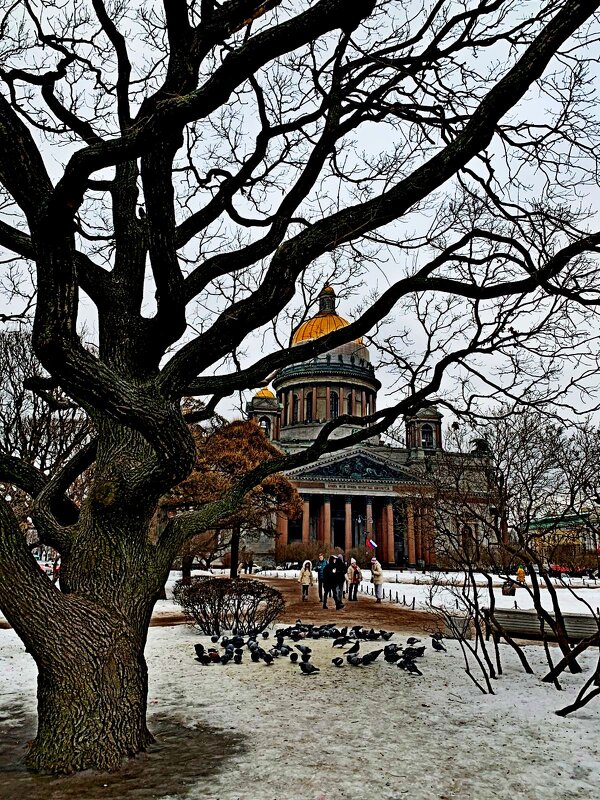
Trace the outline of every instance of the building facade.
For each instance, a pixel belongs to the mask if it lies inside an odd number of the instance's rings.
[[[435,405],[430,405],[411,418],[405,419],[405,447],[390,446],[373,437],[354,447],[321,457],[316,463],[286,472],[302,497],[303,513],[299,520],[291,520],[279,515],[277,525],[280,544],[320,542],[332,549],[348,550],[364,547],[368,539],[376,543],[378,559],[387,566],[432,566],[436,564],[436,493],[430,476],[432,459],[439,475],[439,466],[452,460],[452,455],[444,451],[442,441],[442,415]],[[375,374],[368,350],[360,338],[310,360],[288,366],[279,371],[270,389],[261,389],[247,405],[247,414],[258,421],[268,437],[285,453],[294,453],[311,445],[324,424],[344,413],[364,418],[375,411],[380,383]],[[318,313],[298,327],[293,336],[292,347],[350,324],[337,313],[335,293],[331,287],[325,287],[320,296]],[[471,494],[483,508],[487,502],[483,481]],[[339,437],[354,431],[352,426],[342,425],[333,435]],[[471,471],[474,476],[481,476],[480,459]],[[470,521],[463,518],[451,522],[461,527]]]

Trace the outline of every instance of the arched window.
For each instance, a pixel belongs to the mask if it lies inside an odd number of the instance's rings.
[[[312,422],[313,418],[313,395],[312,391],[309,391],[305,399],[305,422]]]
[[[299,419],[299,398],[297,394],[293,394],[292,417],[292,424],[298,423]]]
[[[352,393],[349,391],[346,397],[346,413],[350,415],[354,414],[353,413]]]
[[[271,425],[269,418],[265,417],[261,417],[259,420],[259,426],[264,432],[267,437],[270,437],[270,433]]]
[[[339,415],[339,397],[337,392],[330,392],[330,419],[336,419]]]
[[[428,424],[424,424],[421,429],[421,444],[424,449],[434,449],[434,434],[432,426]]]

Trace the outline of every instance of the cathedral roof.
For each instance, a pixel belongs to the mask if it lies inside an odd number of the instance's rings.
[[[342,317],[338,315],[335,309],[335,303],[336,297],[334,289],[327,284],[319,295],[319,311],[315,316],[301,324],[294,333],[292,339],[292,345],[297,345],[310,340],[316,339],[337,330],[348,326],[350,323]],[[362,345],[362,339],[357,339],[356,342]]]
[[[266,387],[265,387],[261,389],[254,395],[254,397],[259,398],[275,398],[275,394],[271,391]]]

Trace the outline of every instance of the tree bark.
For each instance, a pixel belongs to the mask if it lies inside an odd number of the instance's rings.
[[[185,585],[189,585],[191,582],[191,575],[194,558],[193,555],[182,556],[182,583]]]
[[[61,638],[39,655],[34,655],[38,664],[38,730],[27,757],[27,765],[35,770],[56,773],[69,773],[85,769],[112,771],[119,769],[124,758],[143,751],[154,740],[146,726],[147,688],[147,668],[143,653],[145,636],[140,629],[136,630],[122,618],[113,619],[106,613],[89,622],[84,616],[72,615],[68,630],[63,630]]]
[[[239,526],[235,526],[232,531],[230,553],[231,553],[230,572],[230,578],[235,579],[237,576],[237,572],[239,560],[240,530]]]

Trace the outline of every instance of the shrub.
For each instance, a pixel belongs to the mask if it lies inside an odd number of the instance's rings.
[[[190,585],[184,585],[180,580],[175,584],[173,596],[174,601],[181,605],[188,620],[204,633],[210,635],[221,635],[223,631],[235,630],[239,635],[257,634],[273,622],[282,612],[285,606],[283,595],[277,590],[260,581],[244,579],[232,579],[220,577],[194,576]]]

